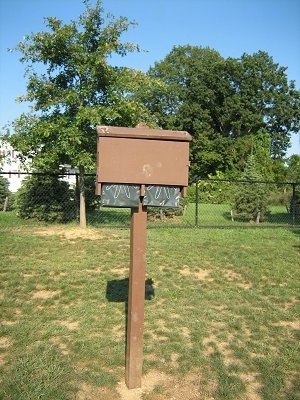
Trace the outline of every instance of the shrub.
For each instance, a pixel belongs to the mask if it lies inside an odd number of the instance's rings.
[[[235,214],[250,221],[256,221],[257,223],[264,219],[269,212],[267,206],[269,193],[267,184],[262,183],[262,176],[257,171],[254,157],[252,154],[247,161],[245,170],[241,177],[244,180],[250,183],[244,182],[238,185],[233,197],[233,203],[232,207],[234,214]]]
[[[294,198],[292,197],[290,201],[290,210],[292,215],[299,217],[300,215],[300,187],[299,189],[295,191]]]
[[[58,176],[42,175],[32,175],[25,179],[17,194],[16,201],[16,209],[19,216],[25,219],[35,219],[40,221],[55,222],[67,222],[76,218],[76,205],[74,192],[69,187],[68,183],[60,180]]]
[[[193,185],[188,186],[187,191],[187,198],[189,203],[196,203],[196,184],[191,184]]]
[[[186,198],[181,198],[179,207],[151,207],[151,206],[147,208],[148,214],[148,218],[149,220],[160,219],[172,218],[178,216],[183,216],[188,203],[188,199]]]

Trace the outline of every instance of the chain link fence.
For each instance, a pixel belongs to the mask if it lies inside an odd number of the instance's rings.
[[[267,182],[228,180],[199,179],[194,181],[188,188],[188,197],[181,200],[179,208],[148,207],[148,227],[179,227],[183,228],[194,227],[272,227],[280,226],[295,227],[300,225],[300,182]],[[29,174],[21,173],[0,173],[0,211],[12,214],[23,220],[38,221],[43,221],[47,223],[69,223],[78,224],[80,213],[80,197],[77,173],[63,175],[57,174],[33,173]],[[131,210],[127,208],[113,208],[101,206],[100,196],[95,196],[95,174],[85,174],[85,203],[87,224],[92,227],[130,227]]]

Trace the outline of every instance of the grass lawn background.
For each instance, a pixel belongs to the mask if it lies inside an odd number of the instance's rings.
[[[1,284],[0,290],[1,316],[0,339],[0,399],[7,400],[63,399],[90,400],[98,399],[119,400],[130,399],[155,400],[172,399],[293,400],[300,399],[299,354],[300,325],[299,318],[299,281],[300,229],[180,229],[164,228],[148,230],[147,255],[147,278],[152,279],[154,292],[145,303],[143,388],[128,392],[124,386],[126,298],[127,294],[129,255],[129,229],[89,228],[82,230],[75,226],[48,225],[23,225],[0,212],[0,262]]]

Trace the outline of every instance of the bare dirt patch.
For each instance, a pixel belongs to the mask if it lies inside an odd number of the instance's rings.
[[[77,321],[61,320],[57,320],[56,323],[64,327],[65,327],[70,330],[76,330],[79,326],[79,322]]]
[[[124,380],[119,382],[117,388],[118,393],[120,394],[121,400],[142,400],[143,394],[147,394],[152,392],[155,387],[156,386],[165,382],[167,382],[171,379],[165,374],[157,371],[153,371],[142,377],[142,388],[128,389]]]
[[[204,382],[200,373],[192,372],[186,375],[177,375],[175,376],[166,374],[160,371],[152,370],[149,373],[142,377],[142,386],[143,387],[129,390],[126,386],[124,380],[120,381],[117,387],[117,390],[120,396],[121,400],[140,400],[144,399],[159,400],[213,400],[210,394],[214,391],[214,386],[209,387]],[[174,353],[174,362],[176,362],[177,355]]]
[[[2,336],[4,337],[0,337],[0,347],[1,349],[5,349],[11,346],[12,344],[12,343],[10,338],[6,336]]]
[[[274,323],[273,325],[278,326],[280,326],[288,328],[295,330],[300,330],[300,320],[296,320],[294,321],[279,321],[278,323]]]
[[[33,292],[32,297],[34,299],[42,299],[44,300],[49,299],[59,294],[60,294],[61,291],[59,290],[55,291],[45,290],[37,290]]]
[[[60,340],[60,338],[56,337],[54,337],[50,339],[50,343],[51,343],[58,347],[62,354],[64,355],[68,355],[70,352],[70,351],[67,345]]]
[[[102,232],[98,228],[98,230],[90,228],[70,227],[62,227],[54,226],[56,227],[40,228],[37,229],[33,232],[42,236],[58,236],[71,242],[77,239],[84,239],[95,240],[104,239],[105,237]]]
[[[101,387],[97,387],[91,384],[85,382],[83,383],[82,383],[80,388],[76,395],[76,400],[99,400],[101,399],[106,400],[104,399],[111,400],[120,400],[120,395],[119,397],[118,393],[113,390],[107,388]]]
[[[182,269],[178,272],[182,275],[185,276],[190,276],[194,277],[198,280],[203,281],[207,281],[211,282],[214,280],[212,279],[214,278],[210,277],[211,271],[206,269],[201,269],[201,268],[196,271],[191,271],[189,267],[186,265],[184,265]]]
[[[224,276],[227,281],[232,282],[236,282],[238,287],[240,287],[244,289],[250,289],[252,288],[252,284],[251,282],[244,279],[242,275],[236,272],[229,269],[224,269],[226,270],[222,270],[222,272]]]
[[[128,275],[129,268],[127,267],[129,266],[123,267],[119,265],[114,268],[113,268],[112,272],[118,275],[123,276]]]
[[[7,350],[12,344],[10,337],[6,336],[2,336],[4,337],[0,337],[0,351],[1,349],[0,356],[0,366],[4,366],[6,362],[6,357],[8,353],[8,350]]]
[[[229,334],[226,341],[222,341],[217,338],[215,334],[212,334],[203,339],[203,344],[206,350],[205,351],[206,356],[210,356],[212,354],[216,351],[222,353],[224,365],[228,367],[232,365],[237,365],[243,368],[243,363],[240,359],[236,358],[234,354],[230,348],[230,343],[233,339],[233,335]],[[237,371],[236,376],[242,380],[245,385],[246,390],[243,399],[252,400],[263,400],[259,393],[261,388],[261,383],[257,374],[251,373],[238,373]],[[246,335],[250,335],[250,330],[246,329]]]
[[[124,327],[121,325],[117,325],[113,327],[112,332],[113,337],[114,335],[115,340],[119,342],[120,340],[124,340],[125,333],[124,331]]]

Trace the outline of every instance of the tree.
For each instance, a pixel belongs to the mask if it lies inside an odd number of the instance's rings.
[[[248,219],[250,221],[256,221],[258,224],[268,213],[268,209],[267,205],[268,201],[268,193],[267,184],[263,183],[263,178],[257,169],[254,155],[249,155],[246,166],[241,178],[243,182],[239,184],[233,198],[233,205],[232,209],[235,214]]]
[[[296,90],[294,82],[288,82],[284,68],[273,62],[272,58],[265,52],[260,51],[252,55],[243,54],[240,59],[229,58],[225,60],[216,50],[188,45],[174,47],[164,60],[155,64],[148,72],[149,76],[161,79],[167,85],[160,88],[154,88],[151,94],[143,98],[144,103],[155,114],[159,125],[166,129],[184,129],[193,135],[191,150],[192,172],[193,177],[206,177],[210,174],[215,174],[217,170],[226,173],[237,174],[245,168],[245,161],[253,148],[253,137],[264,134],[264,144],[268,144],[267,153],[273,159],[282,159],[289,145],[290,133],[298,131],[300,123],[300,92]]]
[[[286,168],[287,172],[286,173],[286,177],[287,181],[292,182],[298,182],[300,185],[300,155],[292,154],[286,161]]]
[[[151,118],[145,107],[132,96],[134,92],[150,85],[150,80],[141,72],[123,67],[115,67],[108,64],[108,59],[114,54],[125,56],[128,52],[139,51],[138,45],[121,42],[120,36],[135,24],[122,17],[117,19],[110,17],[104,18],[101,0],[97,0],[94,8],[90,7],[89,0],[84,0],[85,10],[78,20],[65,24],[59,19],[52,17],[45,18],[47,30],[29,35],[15,49],[21,53],[20,61],[26,64],[27,93],[18,100],[32,103],[32,111],[17,118],[12,124],[12,134],[7,138],[13,146],[24,155],[32,157],[35,169],[57,171],[60,164],[68,164],[79,168],[80,206],[80,222],[82,227],[86,226],[85,207],[85,193],[84,172],[95,170],[96,137],[95,128],[96,124],[107,125],[135,126],[140,120],[149,121]]]

